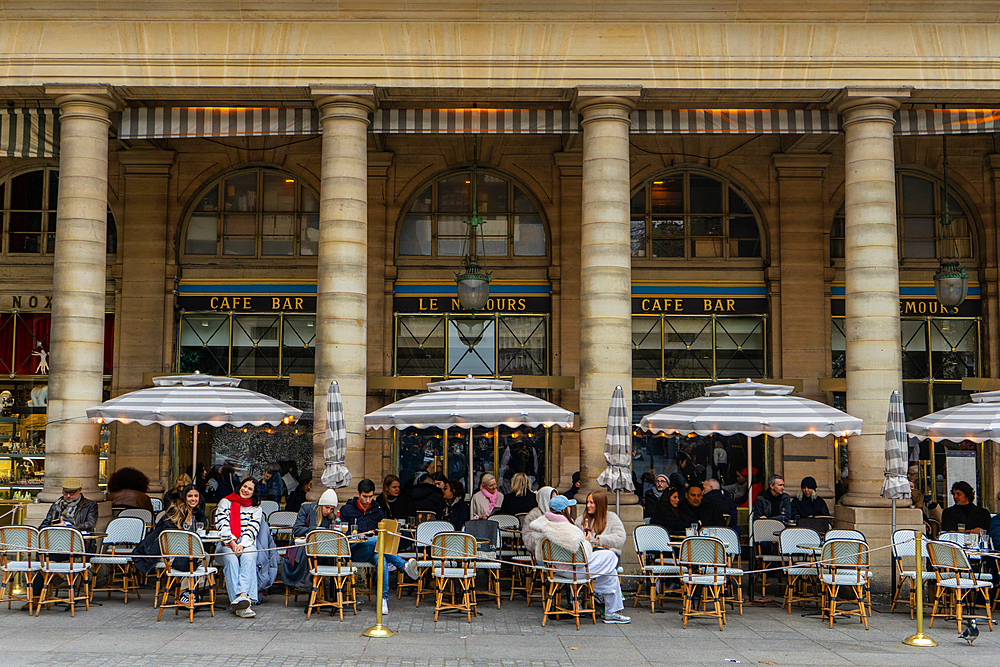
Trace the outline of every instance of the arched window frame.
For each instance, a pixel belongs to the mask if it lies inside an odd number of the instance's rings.
[[[760,265],[766,256],[767,248],[765,230],[759,210],[746,190],[725,175],[716,171],[692,166],[681,166],[662,171],[646,178],[632,190],[630,200],[630,212],[633,262],[643,263],[724,261],[728,262],[735,261],[745,265]],[[722,217],[722,233],[718,235],[693,235],[691,219],[703,214],[691,211],[690,180],[692,176],[708,178],[717,181],[720,188],[726,186],[726,195],[721,194],[722,211],[716,213]],[[653,218],[658,215],[683,217],[683,235],[675,238],[682,241],[682,254],[654,256]],[[652,208],[652,186],[662,180],[681,177],[683,184],[682,213],[654,214]],[[733,217],[752,217],[756,226],[757,254],[733,254],[733,242],[751,241],[750,237],[735,237],[731,235],[730,224]],[[716,238],[721,242],[721,254],[700,255],[697,251],[699,241],[711,241],[714,247]],[[746,208],[742,211],[734,212],[732,198],[735,194]],[[641,192],[645,197],[639,211],[637,197]],[[638,225],[641,221],[643,239],[637,239]]]
[[[936,267],[940,261],[943,229],[941,225],[944,210],[942,193],[944,186],[943,178],[938,173],[918,167],[901,167],[896,169],[896,183],[897,249],[900,265]],[[907,231],[913,227],[907,224],[908,219],[928,217],[927,214],[912,213],[904,206],[904,190],[903,179],[907,177],[914,177],[931,183],[933,188],[933,214],[935,229],[935,252],[933,257],[921,256],[908,256]],[[961,207],[958,212],[951,205],[949,212],[953,220],[953,231],[959,236],[959,250],[961,259],[975,261],[978,257],[977,221],[973,218],[976,207],[971,205],[964,193],[952,181],[949,185],[949,197],[952,203]],[[842,200],[831,225],[829,251],[832,264],[844,264],[845,204]],[[930,237],[909,237],[913,239]],[[963,224],[965,234],[961,228]]]
[[[188,262],[202,260],[232,260],[243,261],[257,259],[276,261],[299,259],[314,259],[318,254],[319,230],[319,193],[307,180],[292,172],[270,164],[244,164],[218,175],[201,186],[187,208],[182,227],[178,247],[180,256]],[[291,236],[292,254],[271,254],[264,252],[265,237],[269,236],[264,226],[264,218],[269,215],[289,215],[294,217]],[[225,246],[227,235],[246,241],[250,238],[250,234],[226,235],[226,213],[241,213],[255,216],[255,230],[253,235],[254,251],[247,254],[227,253]],[[295,184],[294,204],[292,210],[262,210],[263,188],[265,174],[273,174]],[[226,209],[226,194],[222,189],[224,184],[231,179],[244,177],[250,174],[256,175],[256,200],[253,211]],[[188,237],[193,220],[198,214],[210,219],[213,213],[216,221],[215,253],[188,253]],[[199,210],[205,201],[212,196],[213,188],[216,196],[216,210]],[[312,251],[304,251],[305,244],[303,239],[311,229],[316,240],[308,244]],[[316,206],[303,195],[304,191],[309,193]]]
[[[469,198],[469,208],[467,212],[442,211],[439,198],[439,186],[441,182],[464,174],[471,179],[471,164],[437,173],[419,184],[401,209],[397,223],[394,245],[394,253],[399,265],[425,265],[430,262],[436,265],[458,266],[463,254],[439,254],[439,218],[446,216],[460,216],[466,219],[473,217],[471,192]],[[480,176],[484,175],[496,177],[507,182],[508,212],[497,214],[507,216],[506,255],[489,254],[485,255],[487,263],[502,265],[516,261],[519,266],[547,266],[551,255],[551,233],[544,211],[533,191],[511,175],[495,168],[478,166],[477,170]],[[544,253],[526,255],[515,254],[515,216],[520,215],[538,215],[545,244]],[[430,254],[402,254],[400,246],[407,218],[411,214],[431,217]],[[515,211],[515,188],[521,192],[534,210],[530,211]],[[414,206],[429,189],[431,191],[430,210],[414,211]],[[488,216],[491,212],[479,210],[480,217]],[[482,256],[482,247],[477,240],[477,248]],[[457,235],[445,235],[446,238],[458,239]]]
[[[57,215],[58,185],[58,166],[50,163],[36,163],[11,171],[0,180],[0,211],[2,211],[2,253],[9,261],[33,261],[38,257],[54,258],[55,224]],[[16,180],[34,173],[42,173],[41,207],[12,207],[13,187]],[[109,263],[117,259],[117,227],[114,214],[111,208],[109,195],[109,203],[107,211],[107,255]],[[40,215],[40,229],[21,232],[11,230],[12,217],[20,213],[36,213]],[[12,251],[11,248],[18,244],[18,240],[12,238],[12,234],[38,235],[38,249],[31,251]]]

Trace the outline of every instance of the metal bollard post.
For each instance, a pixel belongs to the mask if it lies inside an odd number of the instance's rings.
[[[379,522],[377,533],[377,565],[376,574],[377,578],[376,595],[376,625],[365,630],[362,634],[367,637],[391,637],[395,634],[382,624],[383,581],[385,564],[384,557],[386,534],[386,525],[384,520]]]
[[[914,580],[917,628],[917,633],[903,640],[904,645],[919,647],[932,647],[937,646],[937,642],[923,633],[923,580],[922,576],[923,566],[922,530],[917,530],[916,534],[915,565],[915,576]]]

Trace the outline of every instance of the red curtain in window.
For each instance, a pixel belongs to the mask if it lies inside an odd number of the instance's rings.
[[[13,335],[15,323],[15,317],[13,313],[4,313],[0,315],[0,374],[7,375],[12,374],[13,362]]]
[[[49,313],[16,313],[15,318],[15,340],[13,364],[13,373],[20,375],[35,375],[41,358],[31,355],[39,345],[48,353],[49,349],[49,338],[51,323],[51,317]]]

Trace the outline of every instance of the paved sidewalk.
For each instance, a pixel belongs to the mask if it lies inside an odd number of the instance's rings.
[[[43,610],[38,618],[0,605],[0,665],[59,665],[115,667],[196,666],[310,667],[317,664],[350,667],[521,667],[673,666],[730,665],[737,659],[743,665],[873,665],[910,667],[952,665],[976,666],[1000,665],[1000,628],[991,633],[985,628],[974,648],[957,639],[956,624],[940,622],[927,633],[941,644],[935,649],[914,649],[900,643],[916,630],[907,614],[874,613],[869,632],[856,620],[840,621],[831,629],[817,618],[802,618],[798,609],[790,615],[774,607],[746,606],[743,616],[731,612],[723,632],[710,620],[692,620],[687,630],[682,629],[677,602],[667,603],[665,613],[650,614],[647,606],[625,610],[634,617],[631,625],[582,624],[579,632],[570,621],[551,621],[542,629],[539,602],[526,609],[523,599],[503,603],[502,611],[482,600],[481,615],[470,624],[452,614],[433,621],[433,605],[425,601],[416,609],[412,598],[390,599],[391,613],[385,621],[398,635],[388,639],[362,638],[361,631],[374,624],[374,606],[367,602],[359,616],[348,615],[343,622],[324,613],[306,621],[302,601],[285,609],[282,596],[273,595],[257,609],[256,619],[237,619],[229,609],[217,609],[215,618],[199,611],[193,625],[168,610],[158,624],[149,591],[143,591],[143,599],[124,605],[118,596],[71,617],[67,609]]]

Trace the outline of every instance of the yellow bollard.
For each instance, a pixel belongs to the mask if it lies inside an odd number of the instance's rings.
[[[918,530],[916,534],[916,541],[915,576],[914,580],[917,628],[917,633],[903,640],[904,645],[919,647],[933,647],[938,645],[935,640],[923,634],[923,577],[923,554],[922,542],[923,538],[922,531]]]
[[[383,576],[384,578],[384,556],[386,533],[386,525],[384,520],[379,522],[377,533],[377,560],[376,615],[376,625],[363,631],[363,636],[380,638],[381,637],[391,637],[395,634],[382,624]]]

